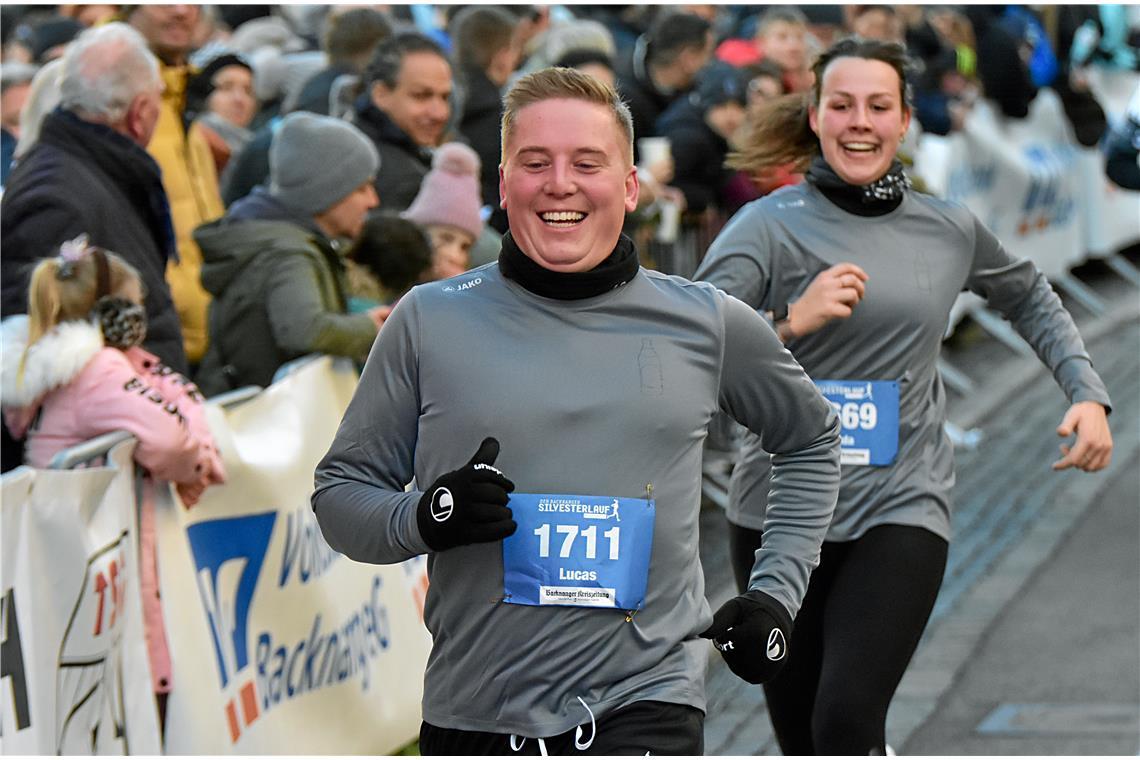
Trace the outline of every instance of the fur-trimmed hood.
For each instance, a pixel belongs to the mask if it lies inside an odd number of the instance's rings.
[[[61,323],[43,336],[24,354],[28,338],[28,319],[26,315],[17,315],[5,319],[0,326],[2,357],[0,361],[0,402],[6,408],[24,408],[36,405],[45,394],[72,381],[104,346],[101,330],[94,323],[78,320]]]

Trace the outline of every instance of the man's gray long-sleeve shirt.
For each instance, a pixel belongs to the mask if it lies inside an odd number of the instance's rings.
[[[899,524],[923,527],[948,540],[950,536],[950,493],[954,480],[952,445],[944,432],[945,397],[937,362],[951,307],[965,288],[983,297],[1029,342],[1071,402],[1091,400],[1109,406],[1108,392],[1093,367],[1075,325],[1051,286],[1031,261],[1014,259],[964,205],[909,191],[898,208],[882,216],[862,217],[841,210],[809,183],[782,189],[743,208],[716,238],[694,278],[711,283],[759,310],[775,310],[799,298],[817,274],[838,263],[853,262],[868,273],[864,297],[848,318],[834,320],[817,332],[791,340],[787,345],[811,377],[818,380],[897,381],[899,385],[898,453],[892,466],[844,466],[839,500],[828,541],[852,541],[877,524]],[[747,436],[732,478],[729,520],[745,527],[762,530],[769,491],[769,458],[760,439]]]
[[[424,719],[435,726],[529,736],[551,736],[590,720],[578,697],[598,716],[636,700],[657,700],[703,707],[707,645],[697,637],[711,622],[697,549],[702,449],[709,420],[721,408],[758,434],[775,454],[767,540],[750,582],[797,612],[834,507],[838,476],[838,426],[835,414],[762,318],[746,305],[709,286],[641,269],[631,281],[600,296],[570,301],[542,298],[503,277],[495,262],[453,279],[417,287],[400,302],[380,333],[330,451],[317,468],[313,507],[329,545],[358,561],[389,564],[429,551],[417,529],[416,508],[423,491],[404,489],[412,479],[422,488],[468,461],[484,436],[495,436],[502,446],[495,465],[516,483],[516,493],[585,494],[643,499],[650,483],[656,511],[646,599],[632,617],[621,610],[505,604],[502,542],[469,545],[431,555],[425,621],[434,638],[425,678]]]

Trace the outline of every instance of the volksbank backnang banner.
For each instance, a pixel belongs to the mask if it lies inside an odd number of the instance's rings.
[[[165,607],[175,680],[168,709],[165,751],[170,754],[385,754],[415,739],[419,728],[423,673],[431,640],[422,623],[423,562],[414,561],[402,567],[359,564],[332,551],[324,541],[309,504],[314,467],[330,442],[357,379],[353,371],[336,372],[326,359],[299,370],[252,401],[228,412],[212,409],[211,424],[228,471],[229,483],[209,490],[196,508],[184,511],[168,497],[157,506],[162,599],[182,601]]]

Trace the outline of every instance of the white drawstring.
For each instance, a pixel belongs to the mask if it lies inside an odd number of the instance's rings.
[[[589,740],[583,744],[579,741],[584,731],[581,726],[576,727],[575,734],[575,748],[581,751],[588,749],[592,744],[596,735],[596,724],[594,715],[585,701],[579,696],[577,699],[587,711],[590,717],[591,727],[591,734]]]
[[[589,740],[584,743],[580,741],[584,731],[580,725],[576,727],[574,745],[577,750],[583,751],[589,748],[592,744],[596,735],[596,723],[594,714],[585,701],[579,695],[578,700],[586,710],[590,717],[591,732]],[[509,738],[509,745],[513,752],[519,752],[525,745],[527,738],[512,734]],[[548,756],[547,749],[543,738],[536,738],[542,756]]]
[[[509,743],[512,751],[519,752],[525,744],[527,737],[519,737],[516,735],[512,734],[509,739]],[[544,739],[540,738],[536,739],[539,747],[541,756],[548,756],[548,754]]]

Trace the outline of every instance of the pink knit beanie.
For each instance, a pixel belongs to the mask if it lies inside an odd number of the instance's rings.
[[[473,149],[463,144],[452,142],[440,146],[434,154],[431,171],[427,173],[413,202],[401,216],[421,225],[450,225],[468,232],[477,239],[482,232],[483,224],[480,214],[481,201],[479,181],[480,159]]]

